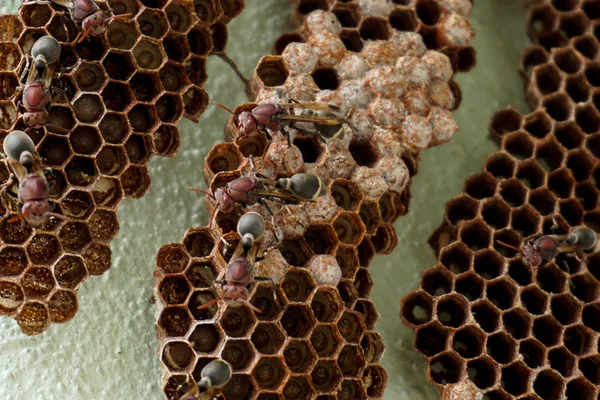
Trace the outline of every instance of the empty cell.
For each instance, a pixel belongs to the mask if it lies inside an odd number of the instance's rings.
[[[195,229],[190,229],[186,232],[183,243],[185,247],[191,256],[200,258],[209,256],[213,249],[215,244],[215,242],[211,233],[207,228],[193,228]]]
[[[446,205],[446,215],[450,223],[454,225],[458,225],[461,221],[465,221],[473,219],[477,215],[478,207],[478,202],[472,198],[466,195],[461,195],[450,200]]]
[[[168,307],[163,310],[159,318],[158,324],[168,336],[183,336],[189,329],[191,322],[190,316],[184,307]]]
[[[598,299],[600,286],[597,280],[588,273],[583,273],[571,277],[570,282],[569,288],[572,294],[579,299],[585,302],[592,302]]]
[[[128,119],[133,131],[141,133],[148,133],[152,131],[157,122],[157,118],[153,107],[146,105],[139,104],[135,106],[129,111],[128,115]]]
[[[577,109],[575,118],[578,125],[582,130],[584,132],[589,134],[597,132],[600,128],[600,116],[595,108],[591,106],[586,106]]]
[[[380,214],[379,205],[382,201],[381,198],[379,204],[375,202],[367,200],[362,202],[359,211],[359,215],[362,221],[365,226],[367,235],[372,235],[376,233],[378,228],[382,222],[382,217]],[[390,222],[390,220],[395,220],[387,213],[385,222]],[[394,201],[392,199],[383,199],[385,203],[390,204]],[[393,212],[393,209],[388,209],[383,211],[387,212],[385,213]],[[389,196],[394,196],[394,193],[389,192]],[[389,200],[389,202],[385,201]]]
[[[597,304],[588,304],[584,307],[582,316],[583,322],[586,326],[592,329],[597,332],[600,332],[600,304],[596,303]]]
[[[569,351],[577,356],[584,355],[592,351],[594,344],[594,335],[592,331],[582,325],[568,327],[564,333],[563,340],[564,344]]]
[[[459,274],[470,269],[473,256],[471,251],[461,242],[457,242],[457,243],[443,249],[440,258],[441,264],[455,274]]]
[[[574,199],[568,199],[560,202],[559,205],[560,213],[570,225],[575,226],[581,224],[583,217],[583,210],[580,204]]]
[[[571,116],[573,112],[573,105],[569,97],[564,94],[556,94],[556,95],[545,97],[543,101],[542,105],[546,110],[547,114],[556,121],[564,121],[568,120]]]
[[[539,318],[534,321],[533,329],[533,333],[534,337],[548,347],[558,344],[561,339],[563,332],[563,327],[559,324],[557,320],[551,316],[545,316]]]
[[[600,231],[600,213],[596,212],[586,212],[583,223],[597,232]]]
[[[475,221],[463,224],[459,232],[461,240],[470,250],[475,251],[480,250],[486,248],[490,245],[491,238],[491,234],[489,229],[483,222]]]
[[[504,180],[500,183],[499,192],[500,195],[507,204],[512,207],[518,207],[524,204],[527,193],[527,189],[520,180],[515,178],[510,178],[512,179]]]
[[[193,121],[195,121],[199,115],[207,109],[208,105],[208,95],[202,88],[195,86],[190,87],[183,96],[185,115]]]
[[[340,369],[344,377],[358,377],[359,372],[361,371],[365,362],[363,355],[363,349],[359,346],[345,346],[339,354],[337,362]]]
[[[572,175],[570,169],[562,168],[556,171],[555,171],[548,176],[548,185],[549,189],[553,192],[560,198],[567,198],[571,195],[575,182]]]
[[[526,365],[519,361],[509,366],[502,369],[502,373],[501,384],[505,391],[513,395],[517,396],[525,393],[528,389],[531,373],[529,369]]]
[[[359,267],[359,263],[358,254],[356,247],[347,245],[339,245],[337,251],[336,260],[342,271],[342,278],[352,279]]]
[[[323,287],[316,292],[311,303],[311,307],[316,319],[320,322],[325,323],[334,322],[340,314],[343,304],[339,295],[335,289]]]
[[[379,17],[367,17],[362,20],[359,30],[360,37],[364,40],[388,40],[391,36],[391,31],[390,26],[387,20],[383,18]]]
[[[565,290],[566,282],[566,277],[564,273],[558,268],[553,264],[549,264],[541,268],[537,268],[536,279],[540,288],[548,293],[559,293]]]
[[[255,348],[262,354],[274,354],[279,351],[285,342],[284,335],[278,325],[271,323],[259,323],[253,331],[251,336],[251,340]]]
[[[568,43],[568,39],[559,31],[553,32],[541,35],[538,40],[541,45],[548,51],[552,52],[552,49],[556,48],[567,47]]]
[[[150,155],[151,151],[151,146],[150,139],[143,136],[137,135],[132,135],[125,144],[125,149],[130,163],[144,164],[147,159]]]
[[[569,382],[566,389],[566,397],[569,399],[592,399],[596,393],[596,387],[586,380],[582,378],[578,378]]]
[[[283,60],[280,56],[266,56],[261,59],[255,70],[256,75],[266,87],[271,87],[283,85],[288,75],[287,69],[285,67]]]
[[[105,81],[105,72],[102,66],[98,63],[82,62],[77,68],[74,75],[75,81],[79,89],[83,91],[91,91],[93,92],[99,90],[103,85]]]
[[[187,297],[190,292],[190,288],[185,278],[181,276],[177,276],[173,277],[167,277],[160,283],[159,288],[160,295],[162,300],[167,304],[183,304],[187,298]]]
[[[185,71],[190,81],[195,85],[202,86],[205,84],[208,77],[206,67],[206,58],[197,56],[193,56],[185,63]]]
[[[546,349],[544,345],[534,338],[530,338],[519,343],[519,352],[523,358],[523,361],[531,368],[537,368],[541,366],[545,363],[546,357]]]
[[[563,154],[563,150],[557,142],[553,140],[551,140],[538,147],[535,155],[537,163],[547,172],[554,171],[560,167],[564,158]]]
[[[133,100],[133,94],[127,84],[111,81],[104,89],[101,94],[103,102],[108,110],[116,111],[118,112],[123,111],[128,108]]]
[[[374,398],[379,398],[383,397],[383,393],[387,384],[387,375],[385,370],[381,366],[373,365],[366,368],[363,375],[363,382],[367,382],[369,383],[366,388],[368,396]]]
[[[452,348],[465,358],[473,358],[479,356],[483,351],[486,335],[483,331],[474,325],[469,325],[456,331],[452,340]]]
[[[309,308],[299,305],[289,305],[282,316],[280,322],[287,335],[293,338],[304,338],[311,332],[316,322]]]
[[[92,238],[88,227],[85,223],[79,222],[69,222],[62,227],[59,233],[59,239],[62,246],[65,250],[75,252],[80,251],[92,241]]]
[[[468,303],[462,296],[455,294],[453,295],[448,295],[441,298],[438,302],[436,308],[436,313],[437,317],[445,326],[458,327],[462,325],[466,322],[468,311]]]
[[[314,71],[311,75],[315,83],[319,89],[324,90],[336,90],[339,84],[339,80],[337,74],[335,70],[330,68],[322,68]]]
[[[282,308],[279,302],[280,294],[279,296],[272,282],[267,283],[262,283],[257,286],[255,292],[250,300],[251,304],[262,311],[256,316],[262,321],[275,319],[281,312]]]
[[[500,319],[500,311],[492,304],[486,300],[482,300],[477,302],[471,306],[471,312],[475,320],[484,331],[488,332],[493,332],[499,327]]]
[[[596,354],[587,358],[579,359],[579,369],[587,379],[589,381],[593,384],[596,385],[600,384],[600,355]]]
[[[366,363],[377,363],[381,358],[384,352],[384,346],[382,337],[378,333],[374,331],[366,332],[360,344],[362,348],[363,353]]]
[[[101,177],[96,180],[92,189],[92,195],[97,206],[114,207],[122,200],[123,196],[121,185],[118,180],[111,178]]]
[[[595,135],[588,136],[586,142],[586,148],[597,158],[600,154],[600,134],[593,134]]]
[[[90,94],[84,94],[77,99],[73,105],[73,109],[77,118],[80,122],[89,123],[95,123],[100,119],[104,112],[104,107],[101,100],[99,96]]]
[[[496,361],[501,364],[506,364],[511,362],[515,357],[517,349],[517,343],[510,335],[500,332],[488,337],[486,347],[487,354],[491,356]]]
[[[121,53],[113,50],[103,59],[102,64],[106,72],[110,78],[119,81],[125,81],[129,79],[135,70],[135,64],[129,52]]]
[[[415,333],[415,348],[420,352],[427,357],[433,356],[446,350],[448,344],[448,340],[450,332],[448,328],[445,327],[437,321],[432,321],[431,323],[418,327]]]
[[[513,134],[508,135],[504,143],[504,149],[514,157],[519,160],[523,160],[533,156],[534,144],[530,138],[526,133],[520,131]]]
[[[576,365],[576,360],[574,356],[566,349],[563,347],[562,347],[551,350],[548,355],[548,360],[551,367],[558,372],[564,377],[566,378],[570,377],[573,373]]]
[[[376,163],[380,156],[378,151],[372,142],[355,139],[356,140],[352,140],[349,146],[349,150],[353,158],[359,166],[372,167]]]
[[[453,277],[446,269],[442,268],[432,268],[425,271],[422,276],[421,281],[421,287],[430,294],[434,296],[441,296],[450,292],[452,288],[452,283]]]
[[[168,59],[177,62],[183,62],[187,58],[190,53],[190,48],[189,43],[185,35],[176,33],[169,33],[163,40],[163,47],[168,57]]]
[[[484,172],[470,176],[466,181],[464,189],[467,194],[476,199],[481,199],[491,197],[495,194],[497,183],[496,179],[492,175]]]
[[[566,90],[568,95],[570,96],[574,103],[586,102],[589,98],[591,90],[586,80],[582,75],[580,75],[573,77],[569,77],[566,84]],[[585,120],[585,116],[576,115],[576,120],[579,124]]]
[[[92,183],[98,174],[98,173],[91,158],[77,156],[72,158],[65,168],[67,179],[72,185],[81,186],[85,187]]]
[[[503,274],[504,266],[504,260],[502,256],[496,252],[492,250],[488,250],[480,253],[475,256],[474,268],[476,273],[482,277],[487,280],[493,279]]]
[[[486,159],[485,170],[497,179],[508,179],[514,175],[515,167],[515,161],[508,154],[499,152],[491,155]]]
[[[596,87],[600,86],[600,64],[598,63],[588,63],[587,65],[586,63],[585,73],[585,77],[586,77],[588,82],[591,86]]]
[[[521,125],[521,121],[522,117],[520,113],[512,108],[510,107],[496,112],[492,117],[489,129],[491,133],[500,136],[513,132],[517,131]]]
[[[530,286],[522,290],[521,295],[521,303],[530,313],[539,315],[544,313],[547,308],[549,300],[548,295],[536,286]]]
[[[360,268],[357,273],[355,277],[355,281],[354,285],[358,295],[361,298],[368,298],[371,292],[373,285],[373,281],[370,274],[369,270],[366,268]]]
[[[541,221],[539,213],[536,210],[529,206],[525,206],[518,209],[513,209],[511,217],[511,225],[514,231],[518,232],[522,237],[527,237],[537,232],[540,227],[540,223]]]
[[[432,307],[433,299],[430,295],[423,291],[417,291],[419,292],[414,292],[405,297],[402,301],[401,312],[401,316],[409,323],[413,325],[420,325],[431,320],[432,314]]]
[[[370,239],[374,247],[375,251],[379,254],[389,254],[393,251],[396,246],[398,242],[397,236],[393,225],[386,223],[382,223],[378,228],[375,234]],[[368,236],[364,240],[369,240]]]
[[[234,374],[228,384],[224,387],[223,392],[224,396],[228,399],[246,399],[253,398],[256,393],[256,385],[249,375]]]
[[[537,374],[533,383],[533,389],[541,398],[549,400],[558,400],[563,398],[564,389],[564,379],[558,374],[551,370],[544,370]]]
[[[464,362],[457,354],[448,352],[449,353],[443,353],[429,360],[428,371],[429,378],[436,383],[443,384],[455,383],[459,381],[463,378],[465,366]]]
[[[187,78],[186,71],[182,65],[171,61],[168,61],[161,69],[159,72],[159,77],[163,86],[166,91],[177,92],[181,90],[188,82]]]
[[[483,293],[484,283],[483,279],[476,275],[471,273],[459,277],[456,281],[455,286],[456,292],[461,294],[470,301],[474,301],[482,297]]]
[[[213,45],[213,52],[220,52],[224,51],[228,38],[228,34],[227,27],[224,23],[216,22],[211,28],[212,39]]]
[[[485,356],[478,359],[467,362],[467,373],[468,377],[475,385],[481,389],[485,389],[494,385],[498,378],[497,366],[495,362],[488,357]],[[490,395],[489,400],[494,399]]]
[[[292,376],[287,382],[282,392],[284,399],[295,399],[310,398],[314,398],[314,391],[309,382],[305,377],[301,376]]]
[[[357,29],[352,29],[344,28],[340,34],[339,37],[342,42],[348,51],[357,52],[361,52],[363,48],[364,43]]]
[[[332,391],[336,388],[341,381],[342,375],[340,370],[335,361],[331,360],[319,360],[311,373],[311,382],[315,389],[319,393],[324,393]],[[379,379],[377,377],[370,381],[372,385],[376,385]],[[365,371],[366,375],[371,371]],[[374,374],[380,371],[373,371]]]
[[[365,328],[364,324],[363,324],[361,315],[355,312],[351,311],[345,311],[340,319],[337,324],[340,333],[346,342],[351,343],[358,343],[363,335]]]
[[[528,160],[518,164],[516,178],[520,181],[529,189],[534,189],[539,187],[545,184],[545,173],[543,169],[533,160]]]
[[[520,62],[519,68],[521,72],[527,74],[525,75],[530,75],[532,71],[536,66],[544,64],[548,61],[549,55],[543,47],[538,45],[532,45],[524,50]]]
[[[219,273],[218,268],[212,260],[202,261],[192,263],[186,273],[186,277],[193,286],[197,288],[209,288],[217,277]],[[183,262],[184,267],[187,260],[187,256],[183,258],[180,257],[185,253],[181,253],[182,249],[176,248],[177,252],[174,253],[169,261],[174,266],[168,269],[171,270],[181,270],[181,265],[175,264]]]
[[[101,145],[101,141],[100,136],[96,128],[92,127],[84,126],[79,126],[71,133],[70,137],[71,145],[74,151],[79,154],[90,154],[94,153],[98,150]]]
[[[583,65],[583,61],[577,53],[573,49],[568,48],[564,49],[557,49],[553,54],[554,63],[563,71],[568,74],[574,74],[580,71]]]
[[[560,87],[562,79],[559,71],[554,64],[547,64],[534,69],[534,78],[537,86],[541,94],[544,95],[550,94],[556,92]]]
[[[414,9],[406,7],[396,7],[389,16],[388,21],[392,28],[396,30],[401,32],[408,31],[416,31],[419,26],[419,21],[416,13]],[[342,26],[346,26],[342,21],[338,15],[338,19],[342,24]]]
[[[529,204],[538,212],[542,215],[552,215],[555,213],[556,203],[556,199],[552,192],[546,188],[539,188],[530,192],[529,199]]]
[[[528,27],[534,31],[536,35],[543,32],[548,32],[553,30],[556,26],[558,19],[558,14],[552,7],[548,5],[538,6],[531,9],[527,23]]]
[[[380,316],[373,302],[367,299],[359,299],[354,306],[354,310],[362,314],[363,320],[367,329],[369,330],[373,330],[377,321]]]
[[[590,22],[587,18],[583,12],[577,12],[573,13],[570,13],[562,16],[559,29],[566,37],[571,38],[579,36],[585,33],[590,23]]]
[[[573,40],[573,46],[581,55],[590,60],[595,60],[599,53],[600,47],[596,38],[592,36],[581,36]],[[588,80],[592,83],[589,77]]]
[[[316,10],[321,10],[328,11],[329,7],[326,0],[300,0],[298,6],[298,12],[304,15],[307,15]]]
[[[318,158],[324,152],[324,147],[316,136],[311,134],[306,136],[296,136],[293,141],[293,145],[298,148],[298,149],[302,155],[302,158],[305,163],[312,163],[317,162]]]

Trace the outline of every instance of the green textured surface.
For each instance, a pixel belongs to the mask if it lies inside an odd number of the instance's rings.
[[[14,319],[0,318],[0,399],[161,399],[160,376],[154,325],[154,307],[150,302],[155,254],[163,244],[180,241],[183,233],[189,227],[205,224],[207,220],[201,197],[184,189],[189,185],[201,185],[202,160],[214,143],[222,139],[222,128],[228,117],[224,111],[210,107],[197,125],[185,120],[180,124],[182,148],[173,159],[154,158],[149,165],[152,186],[142,200],[125,199],[118,212],[122,230],[112,243],[113,267],[102,276],[88,279],[79,291],[80,309],[74,319],[63,325],[53,325],[42,335],[31,338],[23,336]],[[438,398],[436,391],[426,380],[424,359],[413,350],[413,332],[401,324],[399,316],[400,297],[416,288],[421,271],[435,263],[435,257],[425,241],[441,222],[445,203],[461,191],[465,177],[480,170],[485,156],[497,148],[487,137],[487,126],[493,112],[510,104],[526,112],[521,81],[516,70],[521,50],[529,43],[525,34],[525,15],[521,0],[478,0],[471,17],[476,31],[477,68],[456,78],[463,91],[463,103],[455,115],[461,130],[451,143],[424,152],[419,174],[413,182],[413,196],[410,213],[398,221],[399,245],[390,256],[378,256],[371,265],[375,286],[372,296],[381,314],[377,328],[384,338],[387,351],[382,361],[390,378],[385,400],[407,399],[421,400]],[[243,72],[249,76],[261,55],[268,53],[274,40],[287,29],[289,18],[289,2],[282,0],[246,0],[249,4],[243,14],[230,24],[229,54],[240,63]],[[207,90],[212,98],[230,106],[246,101],[241,84],[220,59],[210,58]],[[20,0],[1,0],[0,13],[16,12]]]

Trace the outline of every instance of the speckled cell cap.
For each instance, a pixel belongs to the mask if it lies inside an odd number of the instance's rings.
[[[61,54],[53,83],[55,87],[49,109],[48,123],[63,129],[53,131],[52,127],[27,130],[36,145],[43,165],[52,169],[56,207],[71,220],[67,222],[54,220],[42,229],[33,229],[28,225],[10,224],[5,217],[0,223],[0,314],[16,318],[23,332],[29,335],[42,333],[52,323],[60,323],[72,319],[77,310],[77,290],[87,276],[103,274],[111,265],[110,242],[120,229],[115,212],[124,196],[136,198],[142,197],[151,183],[146,167],[152,155],[173,156],[179,148],[179,132],[177,126],[183,115],[195,121],[208,105],[208,97],[203,88],[206,78],[205,59],[211,52],[223,50],[227,37],[226,23],[244,7],[243,1],[112,0],[95,2],[103,9],[111,8],[115,14],[133,13],[133,18],[111,21],[104,32],[78,44],[72,44],[79,30],[74,23],[46,4],[23,4],[16,15],[0,16],[0,140],[13,130],[26,129],[16,105],[20,97],[17,91],[18,75],[25,65],[25,58],[38,38],[49,34],[60,42]],[[15,210],[15,204],[9,204],[5,192],[17,186],[4,160],[0,164],[0,214],[6,216]]]
[[[600,358],[598,353],[600,309],[600,255],[595,247],[579,258],[567,253],[532,268],[518,252],[501,245],[500,241],[518,248],[537,234],[565,234],[577,227],[586,226],[600,233],[600,210],[598,206],[600,174],[599,117],[595,91],[600,74],[596,67],[598,51],[596,23],[600,13],[600,3],[596,1],[556,1],[535,1],[529,12],[530,35],[536,44],[525,50],[519,67],[525,81],[527,100],[535,110],[525,116],[511,108],[500,110],[492,118],[489,130],[502,149],[486,158],[483,171],[466,179],[463,193],[448,202],[443,223],[429,240],[438,255],[438,265],[423,272],[418,290],[406,296],[402,301],[401,316],[404,322],[415,330],[415,348],[428,359],[428,378],[448,397],[457,391],[467,391],[470,396],[494,399],[596,399],[599,394]]]
[[[277,55],[262,57],[249,83],[253,101],[234,108],[234,114],[251,110],[259,104],[297,101],[326,103],[337,106],[348,121],[341,135],[323,142],[313,133],[291,129],[291,147],[281,132],[256,132],[244,137],[239,134],[235,116],[230,118],[225,128],[226,142],[215,145],[206,157],[203,168],[204,179],[211,192],[250,172],[251,154],[258,173],[273,180],[305,172],[319,176],[328,192],[312,202],[287,205],[272,203],[273,218],[261,204],[217,213],[211,226],[188,229],[181,242],[166,245],[157,254],[154,287],[157,304],[157,326],[164,392],[168,399],[177,399],[198,380],[202,367],[215,358],[223,358],[235,368],[232,380],[225,386],[222,395],[226,400],[243,399],[382,399],[388,378],[379,361],[384,349],[381,336],[374,330],[379,314],[369,297],[373,284],[369,267],[375,254],[389,254],[398,243],[393,224],[408,208],[411,178],[417,171],[420,151],[450,140],[457,129],[451,113],[461,97],[456,86],[452,84],[453,68],[448,55],[427,48],[418,33],[392,31],[387,39],[367,38],[361,52],[346,48],[340,37],[341,26],[335,14],[319,9],[305,15],[302,42],[292,41]],[[259,251],[268,250],[266,259],[256,264],[256,276],[271,276],[277,283],[275,302],[270,283],[251,283],[250,303],[262,311],[258,314],[243,304],[221,302],[204,310],[197,307],[214,299],[213,281],[224,278],[231,253],[223,254],[223,238],[235,246],[240,239],[235,230],[239,218],[248,209],[262,214],[267,228]],[[215,201],[207,196],[206,205],[210,215],[216,209]]]

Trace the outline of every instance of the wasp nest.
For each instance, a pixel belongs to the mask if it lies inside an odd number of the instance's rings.
[[[306,43],[291,42],[280,55],[263,57],[255,70],[249,86],[256,102],[238,106],[233,112],[251,111],[257,104],[286,102],[291,99],[306,102],[320,102],[338,106],[349,121],[342,135],[322,143],[316,134],[290,129],[292,146],[280,132],[257,132],[245,137],[239,135],[235,117],[231,117],[224,132],[227,142],[216,145],[207,155],[202,172],[211,192],[250,172],[248,157],[253,156],[257,172],[272,179],[304,172],[318,175],[327,187],[327,194],[312,202],[282,206],[272,202],[274,218],[260,205],[215,214],[214,225],[187,230],[181,243],[166,245],[158,252],[154,286],[158,304],[157,321],[165,395],[175,400],[198,379],[201,369],[214,358],[225,358],[234,368],[234,376],[222,391],[225,399],[353,399],[382,398],[388,377],[379,362],[384,347],[380,336],[373,330],[379,314],[369,297],[373,284],[369,269],[374,254],[389,254],[397,244],[393,223],[406,212],[410,196],[410,176],[416,173],[419,151],[451,139],[457,128],[450,111],[458,101],[449,81],[454,73],[447,55],[427,49],[418,33],[394,32],[388,40],[371,40],[359,54],[345,49],[338,35],[342,28],[333,14],[318,9],[306,17]],[[262,247],[267,250],[268,258],[257,265],[255,275],[271,276],[278,282],[275,302],[269,284],[253,283],[249,302],[263,312],[255,314],[249,307],[222,302],[203,311],[197,307],[214,299],[213,280],[224,277],[230,254],[223,255],[222,237],[235,246],[240,237],[233,231],[246,208],[261,213],[268,225]],[[207,208],[211,214],[217,204],[207,196]]]
[[[59,323],[72,319],[77,310],[77,289],[86,276],[103,274],[111,265],[111,252],[108,245],[120,229],[115,212],[124,196],[142,197],[151,182],[145,166],[153,155],[172,156],[179,148],[178,122],[184,116],[195,120],[208,105],[208,97],[202,88],[206,79],[205,62],[209,52],[223,49],[226,39],[225,23],[242,10],[243,1],[196,1],[187,3],[164,0],[112,0],[107,3],[97,2],[103,8],[110,6],[116,14],[132,13],[133,19],[112,21],[104,33],[76,45],[71,44],[79,31],[73,22],[45,4],[23,4],[17,14],[0,17],[0,139],[13,130],[26,128],[16,107],[18,76],[35,41],[42,36],[51,35],[61,43],[61,57],[53,85],[61,90],[55,90],[49,110],[49,123],[64,129],[70,133],[53,132],[52,128],[28,129],[43,163],[52,169],[56,206],[71,220],[65,223],[55,220],[41,229],[33,229],[28,225],[11,224],[5,217],[0,224],[0,314],[16,318],[21,330],[29,335],[42,333],[52,322]],[[14,204],[8,204],[7,190],[15,190],[17,182],[11,178],[7,166],[3,160],[0,164],[0,187],[2,191],[0,214],[6,216],[14,210]]]
[[[401,318],[416,331],[415,346],[428,360],[428,378],[450,398],[455,391],[466,390],[464,398],[477,399],[485,395],[491,399],[597,399],[600,380],[600,357],[598,353],[600,309],[600,253],[592,251],[579,258],[566,253],[533,269],[518,252],[504,246],[500,242],[518,247],[537,234],[565,234],[575,227],[585,225],[600,233],[600,211],[598,207],[600,192],[600,124],[596,88],[600,83],[600,69],[595,60],[598,54],[597,19],[600,15],[598,1],[537,1],[530,13],[530,26],[535,45],[525,50],[519,68],[525,79],[528,102],[537,110],[524,116],[511,108],[496,112],[489,129],[502,148],[486,159],[483,171],[467,178],[463,193],[447,202],[444,221],[429,241],[438,254],[438,265],[423,272],[419,289],[402,299]]]
[[[389,40],[395,32],[417,32],[428,49],[440,51],[449,57],[455,71],[467,71],[475,65],[475,51],[470,45],[474,33],[468,18],[472,5],[472,0],[402,0],[398,1],[376,0],[358,0],[354,1],[330,0],[294,0],[294,13],[291,21],[298,27],[305,21],[308,14],[316,10],[331,11],[341,27],[335,34],[347,50],[360,53],[365,45],[374,40]],[[295,32],[282,35],[275,43],[274,51],[280,55],[290,42],[307,42],[306,23]]]

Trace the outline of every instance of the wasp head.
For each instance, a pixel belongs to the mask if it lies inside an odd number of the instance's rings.
[[[247,136],[251,134],[257,130],[257,122],[255,118],[250,111],[244,111],[239,114],[238,119],[238,127],[239,133],[243,136]]]
[[[90,33],[94,35],[98,35],[102,33],[105,28],[106,24],[111,17],[110,13],[103,11],[98,11],[85,18],[82,23],[82,27],[84,31],[90,31]]]
[[[249,296],[249,291],[245,286],[233,284],[226,284],[222,286],[223,298],[227,300],[247,300]]]
[[[46,201],[34,200],[35,201],[30,201],[24,204],[22,209],[22,213],[25,218],[32,226],[36,227],[40,227],[46,224],[48,220],[48,215],[52,210],[51,204]]]
[[[235,202],[226,190],[222,188],[217,188],[214,193],[214,196],[221,210],[226,213],[232,211],[235,205]]]
[[[23,121],[27,127],[33,128],[38,129],[36,128],[40,128],[45,124],[48,117],[48,113],[45,109],[44,111],[27,112],[23,114]]]

